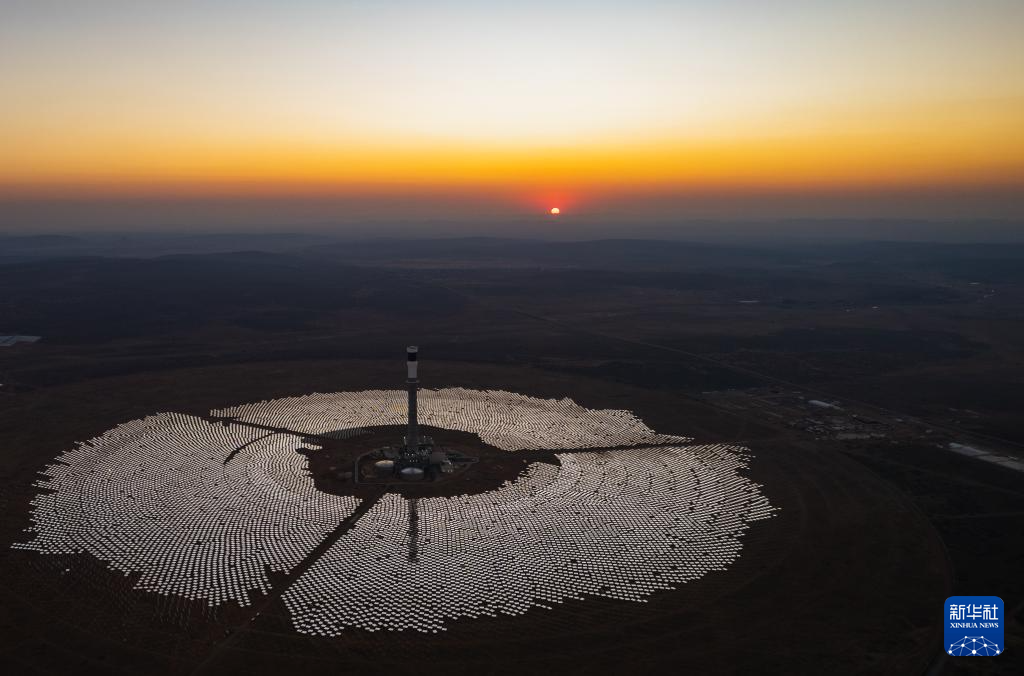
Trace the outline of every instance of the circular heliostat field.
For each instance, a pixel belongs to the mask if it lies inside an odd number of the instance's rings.
[[[601,597],[637,602],[730,565],[742,553],[744,532],[752,521],[769,518],[775,511],[756,484],[743,476],[748,450],[732,445],[692,445],[689,438],[657,434],[628,411],[587,409],[568,399],[540,399],[507,392],[454,389],[422,390],[419,417],[423,425],[475,434],[482,442],[510,454],[550,449],[558,463],[531,462],[517,477],[492,490],[450,496],[409,497],[389,492],[371,499],[318,491],[308,468],[308,453],[317,453],[319,439],[352,437],[369,428],[402,424],[407,416],[404,391],[340,392],[279,399],[212,411],[208,418],[164,412],[126,423],[63,453],[45,472],[32,506],[31,537],[13,546],[46,554],[88,553],[123,574],[136,574],[136,588],[220,605],[231,602],[244,606],[272,590],[274,573],[294,575],[280,593],[297,632],[333,637],[349,630],[439,632],[454,620],[524,613],[532,609]]]

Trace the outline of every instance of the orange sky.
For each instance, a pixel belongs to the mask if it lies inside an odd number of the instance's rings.
[[[0,199],[354,195],[386,201],[444,194],[457,212],[458,199],[496,198],[501,210],[545,209],[556,199],[585,214],[588,206],[658,197],[666,219],[674,215],[665,195],[732,197],[769,194],[889,194],[895,191],[999,192],[1010,199],[1024,187],[1024,50],[1014,27],[1024,25],[1021,3],[986,0],[978,2],[837,3],[828,8],[794,0],[773,11],[735,0],[708,9],[705,3],[526,3],[518,9],[487,9],[462,1],[419,4],[384,2],[376,8],[322,2],[262,3],[256,12],[230,2],[215,10],[191,1],[173,13],[160,3],[101,2],[54,19],[40,3],[16,3],[0,31],[0,83],[7,99],[0,111]]]

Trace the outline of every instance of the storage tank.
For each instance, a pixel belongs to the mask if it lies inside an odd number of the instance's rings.
[[[375,472],[377,476],[382,477],[393,475],[395,465],[394,461],[385,459],[384,460],[380,460],[374,463]]]
[[[424,472],[421,468],[415,467],[406,467],[401,470],[400,473],[402,479],[408,481],[417,481],[422,480],[424,476]]]

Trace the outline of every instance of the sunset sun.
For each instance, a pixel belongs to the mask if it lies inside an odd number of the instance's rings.
[[[561,212],[559,207],[552,207],[550,210],[550,214],[553,215],[559,215]]]

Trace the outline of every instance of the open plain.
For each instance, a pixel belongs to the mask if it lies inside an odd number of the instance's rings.
[[[1024,508],[1023,473],[947,451],[947,440],[984,445],[1012,457],[1019,439],[1007,409],[1018,395],[1001,385],[1013,378],[1015,323],[992,329],[991,318],[1019,304],[1019,280],[1005,277],[976,286],[936,272],[896,275],[877,262],[851,276],[851,249],[818,250],[797,261],[792,254],[721,247],[695,252],[662,246],[624,256],[590,244],[553,256],[550,246],[503,250],[504,269],[492,264],[487,242],[470,242],[415,260],[373,260],[372,250],[316,249],[274,254],[224,254],[146,259],[110,257],[61,263],[77,270],[74,283],[48,274],[45,257],[0,266],[8,293],[5,331],[43,337],[0,352],[0,441],[2,445],[2,657],[23,672],[189,673],[357,670],[366,673],[421,673],[420,659],[447,673],[510,673],[545,668],[567,673],[687,668],[742,673],[921,673],[932,667],[973,674],[969,665],[942,663],[936,611],[945,597],[980,584],[1007,600],[1010,645],[999,666],[1010,669],[1019,634],[1019,585],[1012,571],[1021,554],[1009,527]],[[296,631],[288,592],[388,497],[383,487],[354,485],[327,474],[401,430],[394,422],[350,438],[319,437],[328,465],[288,450],[322,496],[352,495],[364,506],[335,515],[294,564],[265,568],[266,587],[219,603],[138,589],[139,573],[115,569],[88,553],[44,553],[14,546],[32,541],[33,501],[46,494],[41,473],[62,454],[127,422],[167,411],[219,424],[253,402],[322,393],[394,389],[402,385],[402,348],[421,344],[423,389],[502,390],[544,400],[570,399],[585,409],[628,410],[656,434],[750,450],[737,475],[757,485],[773,512],[746,525],[736,558],[698,577],[655,590],[640,601],[589,594],[509,614],[448,619],[439,633],[344,627],[321,636]],[[433,430],[440,441],[487,460],[457,480],[400,488],[401,499],[421,502],[482,494],[559,464],[558,453],[609,453],[597,447],[503,450],[490,438],[440,427]],[[987,385],[1007,394],[996,406],[955,394],[957,383],[982,382],[997,350],[1009,365]],[[902,401],[883,382],[914,388],[920,379],[950,383],[951,392]],[[324,431],[273,425],[309,441]],[[529,285],[538,278],[558,292],[539,295]]]

